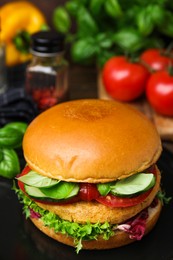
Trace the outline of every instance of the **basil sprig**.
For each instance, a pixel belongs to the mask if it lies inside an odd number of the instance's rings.
[[[117,196],[128,196],[132,195],[149,190],[151,188],[155,185],[155,178],[154,174],[150,173],[139,173],[129,177],[119,180],[115,182],[102,184],[97,184],[97,189],[98,187],[99,192],[102,196],[106,196],[109,192],[110,193]]]
[[[0,176],[10,179],[14,178],[16,175],[20,173],[20,165],[17,151],[15,150],[21,148],[22,144],[23,136],[26,130],[27,126],[27,124],[23,122],[11,122],[0,128]]]

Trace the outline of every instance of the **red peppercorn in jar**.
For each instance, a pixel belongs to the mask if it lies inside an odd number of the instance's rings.
[[[64,35],[55,32],[49,31],[42,31],[36,33],[32,35],[31,40],[31,47],[32,59],[31,63],[27,66],[26,73],[26,92],[31,95],[34,101],[36,102],[39,112],[41,112],[61,102],[68,100],[68,64],[64,57]]]

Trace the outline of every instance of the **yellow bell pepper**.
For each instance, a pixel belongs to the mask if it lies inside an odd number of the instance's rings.
[[[40,30],[41,30],[42,26],[46,24],[46,20],[45,17],[41,11],[35,6],[31,3],[27,1],[14,1],[16,2],[11,2],[4,5],[0,8],[1,26],[1,41],[5,43],[6,45],[6,62],[8,66],[14,65],[25,61],[30,58],[30,55],[22,53],[21,54],[19,50],[17,50],[13,42],[14,37],[19,33],[23,31],[24,31],[30,34],[34,33]]]

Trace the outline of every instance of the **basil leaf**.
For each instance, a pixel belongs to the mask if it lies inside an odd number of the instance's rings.
[[[0,129],[0,147],[5,148],[16,148],[20,146],[22,142],[23,138],[23,132],[22,134],[19,130],[5,127],[4,127]]]
[[[51,186],[55,185],[61,181],[53,179],[52,179],[45,176],[43,176],[39,174],[34,171],[30,171],[29,173],[18,178],[17,179],[22,182],[26,184],[31,186],[40,188],[41,187],[53,187]]]
[[[5,129],[9,128],[7,129],[13,129],[17,130],[23,134],[24,134],[26,130],[28,125],[26,123],[22,122],[12,122],[7,124],[4,126],[4,130]]]
[[[97,188],[99,192],[102,196],[106,196],[111,190],[111,183],[99,183],[101,184],[97,184]]]
[[[87,9],[88,8],[82,7],[80,8],[79,8],[78,12],[77,21],[76,19],[78,29],[78,33],[77,34],[79,38],[83,39],[84,37],[95,36],[99,31],[98,25],[97,24],[94,18]]]
[[[118,1],[119,0],[106,0],[105,3],[105,10],[108,15],[109,16],[113,18],[116,18],[121,16],[122,14],[122,10],[120,5]]]
[[[13,149],[9,149],[3,148],[4,149],[0,149],[0,176],[2,176],[6,178],[12,179],[13,178],[18,174],[19,174],[20,170],[20,166],[18,157],[16,153]]]
[[[140,33],[143,35],[147,36],[151,34],[154,28],[154,24],[152,16],[152,14],[153,13],[149,12],[148,7],[145,8],[140,10],[140,11],[137,15],[137,25]]]
[[[91,0],[90,3],[90,7],[89,5],[92,14],[94,15],[92,16],[98,16],[103,11],[102,8],[105,1],[106,0]]]
[[[133,195],[137,193],[146,191],[153,187],[155,183],[155,176],[151,173],[140,173],[133,175],[124,179],[122,179],[118,181],[113,185],[111,187],[111,193],[115,195],[125,195],[123,196]]]
[[[93,39],[90,37],[76,41],[73,45],[71,49],[71,53],[72,57],[75,62],[79,62],[84,63],[88,62],[93,59],[97,52],[98,46],[95,45],[94,39]]]
[[[124,28],[116,32],[113,37],[114,41],[123,51],[128,51],[126,52],[132,53],[139,50],[139,49],[143,47],[145,43],[144,39],[142,35],[140,35],[138,31],[133,29],[134,28],[130,28],[126,27],[128,28]]]
[[[54,186],[49,188],[40,188],[41,191],[48,197],[54,199],[66,199],[71,197],[77,195],[77,194],[79,190],[79,185],[74,183],[69,182],[71,183],[60,181],[62,182],[60,182]]]
[[[69,15],[67,11],[64,7],[59,7],[55,9],[53,13],[53,23],[57,31],[61,32],[62,33],[68,33],[70,29],[71,25],[71,20]]]

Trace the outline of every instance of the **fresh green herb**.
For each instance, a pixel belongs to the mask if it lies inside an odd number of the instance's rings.
[[[165,204],[169,204],[170,200],[171,202],[172,197],[167,197],[165,192],[160,190],[157,194],[158,199],[162,202],[163,206]]]
[[[23,134],[24,134],[26,130],[28,125],[26,123],[22,122],[13,122],[6,124],[4,127],[4,129],[13,129],[17,130]]]
[[[102,196],[106,196],[111,190],[111,186],[110,188],[111,184],[112,183],[102,183],[104,184],[101,183],[99,184],[97,184],[97,188],[99,192]]]
[[[1,148],[0,149],[0,176],[2,176],[10,179],[15,177],[20,171],[20,166],[17,154],[16,153],[13,149]]]
[[[43,176],[39,174],[34,171],[30,171],[27,175],[24,175],[17,178],[20,181],[26,184],[31,186],[40,188],[43,187],[51,187],[55,185],[61,181],[57,180]]]
[[[153,174],[151,173],[139,173],[118,181],[113,185],[111,185],[111,193],[118,196],[119,195],[125,195],[127,196],[137,194],[137,193],[146,191],[153,187],[155,184],[155,178]]]
[[[41,220],[43,221],[44,225],[54,229],[55,232],[61,232],[62,234],[66,234],[74,238],[74,242],[76,246],[76,248],[77,254],[82,248],[82,241],[85,240],[90,240],[97,239],[99,235],[103,235],[103,239],[107,240],[113,235],[114,235],[113,227],[116,227],[112,225],[111,226],[108,222],[102,223],[97,223],[91,224],[93,223],[88,222],[85,224],[79,224],[75,222],[71,222],[60,218],[55,214],[39,207],[36,203],[31,200],[20,190],[16,188],[15,184],[14,182],[13,189],[17,194],[18,197],[20,201],[24,206],[23,207],[23,211],[26,215],[26,217],[29,217],[29,209],[33,209],[33,210],[41,215]]]
[[[102,196],[106,196],[109,192],[117,196],[129,196],[142,192],[146,191],[153,187],[155,184],[155,178],[153,174],[151,173],[140,173],[133,175],[124,179],[109,183],[99,184],[97,184],[97,187],[99,192]]]
[[[62,181],[60,182],[54,186],[49,188],[40,188],[41,191],[48,197],[53,199],[57,199],[61,200],[62,199],[66,199],[74,196],[77,195],[77,194],[79,190],[79,185],[75,183],[69,182],[64,182]]]
[[[2,176],[10,179],[15,177],[20,172],[20,168],[19,159],[17,154],[15,150],[16,148],[20,148],[22,144],[23,136],[26,130],[27,126],[27,124],[22,122],[13,122],[5,125],[4,127],[0,128],[0,176]]]
[[[165,44],[169,45],[173,38],[173,18],[172,14],[173,10],[173,6],[172,1],[164,0],[135,0],[131,1],[125,0],[86,0],[69,0],[65,2],[64,6],[59,6],[54,10],[53,17],[53,22],[55,29],[67,35],[67,40],[70,40],[71,46],[72,59],[76,62],[85,64],[92,63],[102,66],[110,56],[108,55],[120,55],[122,54],[137,55],[145,49],[148,48],[166,48]],[[101,34],[106,35],[106,39],[112,43],[103,48],[102,42],[96,39]]]

